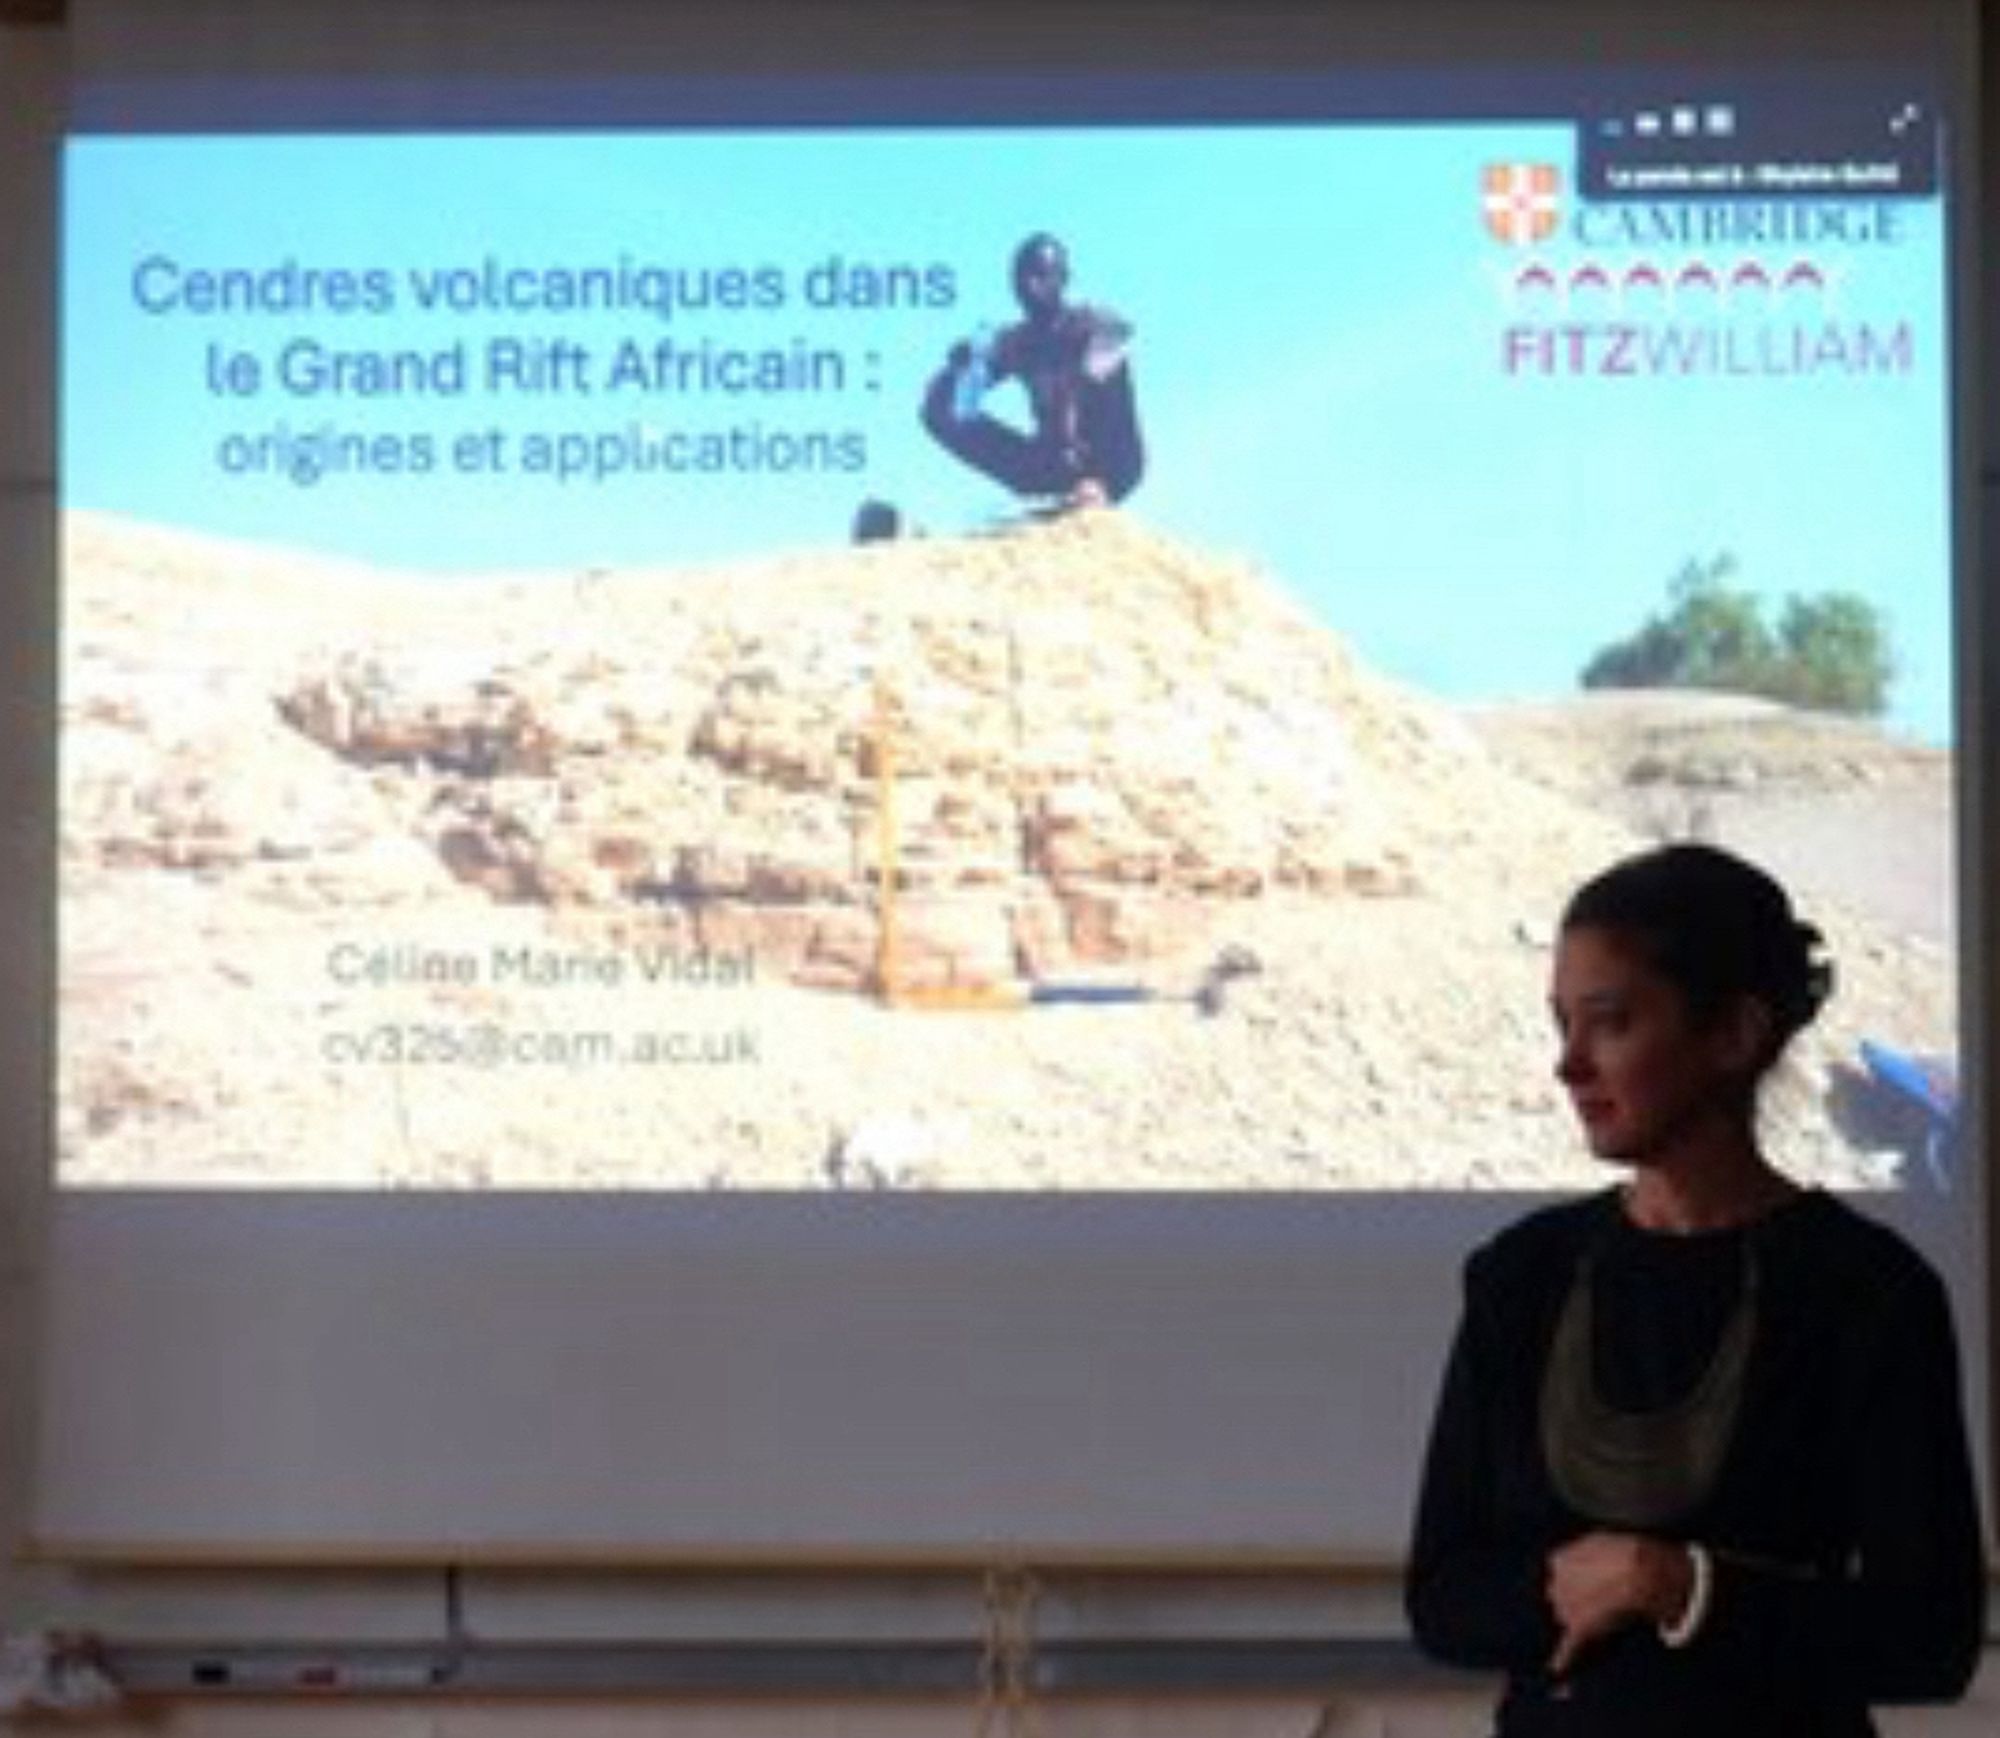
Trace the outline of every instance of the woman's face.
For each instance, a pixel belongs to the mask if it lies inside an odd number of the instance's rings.
[[[1638,1165],[1656,1164],[1699,1141],[1747,1120],[1754,1074],[1744,1019],[1695,1020],[1682,990],[1650,964],[1640,946],[1616,931],[1583,925],[1564,931],[1557,945],[1550,998],[1560,1045],[1555,1075],[1567,1090],[1589,1147],[1598,1157]]]

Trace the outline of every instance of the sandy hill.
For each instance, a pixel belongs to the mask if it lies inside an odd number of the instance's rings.
[[[1466,717],[1377,676],[1266,577],[1104,512],[991,536],[872,545],[707,569],[450,579],[380,572],[80,515],[68,526],[64,690],[62,1166],[72,1180],[425,1185],[1284,1187],[1562,1183],[1590,1176],[1549,1084],[1543,996],[1549,922],[1575,878],[1640,841],[1647,820],[1557,770],[1553,735]],[[1921,1050],[1948,1042],[1949,975],[1942,949],[1865,905],[1828,911],[1848,993],[1800,1062],[1784,1137],[1802,1169],[1845,1182],[1883,1169],[1882,1130],[1817,1114],[1847,1091],[1855,1035],[1884,1031]],[[900,994],[990,995],[1114,985],[1140,999],[997,1014],[885,1005],[883,983]],[[1206,1015],[1187,999],[1223,949],[1261,962]],[[1596,766],[1587,739],[1560,766]]]

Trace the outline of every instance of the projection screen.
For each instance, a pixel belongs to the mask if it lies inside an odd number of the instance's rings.
[[[1713,837],[1769,864],[1828,935],[1841,989],[1766,1106],[1780,1161],[1907,1227],[1981,1322],[1981,1181],[1961,1092],[1986,1052],[1959,961],[1985,924],[1958,871],[1975,799],[1966,415],[1957,381],[1965,8],[1595,8],[1596,27],[1441,7],[1421,57],[1383,8],[1028,7],[941,27],[921,8],[855,5],[791,14],[796,36],[592,7],[408,8],[357,32],[351,6],[134,8],[78,5],[79,77],[63,179],[54,1221],[37,1513],[44,1548],[80,1557],[1393,1557],[1462,1252],[1532,1196],[1605,1186],[1553,1084],[1545,989],[1554,916],[1580,876],[1659,838]]]

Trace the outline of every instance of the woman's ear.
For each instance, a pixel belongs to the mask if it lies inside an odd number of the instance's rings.
[[[1736,997],[1717,1024],[1722,1061],[1731,1071],[1759,1074],[1771,1058],[1776,1037],[1776,1021],[1769,1003],[1759,996],[1744,994]]]

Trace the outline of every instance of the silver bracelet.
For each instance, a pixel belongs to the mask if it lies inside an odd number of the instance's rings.
[[[1712,1558],[1707,1548],[1697,1542],[1684,1544],[1692,1575],[1691,1590],[1681,1614],[1671,1623],[1656,1626],[1663,1645],[1673,1649],[1685,1648],[1694,1638],[1706,1617],[1712,1597],[1714,1578]]]

